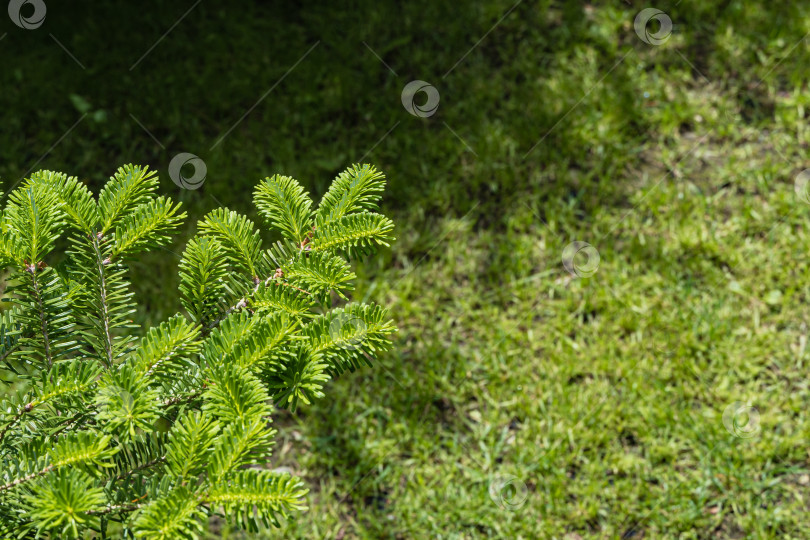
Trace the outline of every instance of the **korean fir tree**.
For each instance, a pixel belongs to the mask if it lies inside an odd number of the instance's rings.
[[[352,166],[337,177],[316,209],[300,184],[285,175],[267,178],[257,186],[253,199],[261,216],[283,239],[264,250],[257,227],[247,217],[222,207],[211,212],[200,221],[197,234],[187,244],[179,265],[181,313],[143,332],[131,321],[136,305],[127,276],[127,261],[150,249],[166,245],[184,217],[179,204],[155,194],[158,178],[146,168],[131,165],[120,168],[96,197],[77,179],[49,171],[37,172],[10,194],[0,217],[0,267],[7,268],[0,321],[0,367],[7,375],[0,385],[4,397],[0,405],[0,537],[105,538],[114,530],[128,538],[194,538],[203,533],[206,517],[217,514],[241,529],[255,531],[303,509],[306,490],[299,479],[267,469],[275,431],[269,427],[274,406],[296,408],[323,396],[323,386],[331,378],[366,364],[388,346],[395,328],[383,307],[347,302],[355,276],[348,262],[392,241],[393,222],[374,211],[384,188],[384,177],[373,166]]]

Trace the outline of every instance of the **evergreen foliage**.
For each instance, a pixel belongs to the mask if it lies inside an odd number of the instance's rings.
[[[292,178],[277,175],[260,182],[253,197],[260,214],[284,239],[264,250],[259,231],[250,219],[224,207],[211,212],[199,223],[198,234],[188,241],[179,266],[181,314],[143,332],[131,320],[135,307],[125,262],[148,250],[166,245],[186,214],[171,199],[156,196],[158,177],[145,167],[127,165],[118,170],[96,198],[77,178],[49,171],[37,172],[11,193],[0,217],[0,267],[8,268],[0,313],[0,367],[16,382],[2,381],[6,397],[0,404],[0,537],[104,538],[114,521],[127,538],[196,538],[202,534],[204,519],[217,513],[240,528],[255,532],[303,509],[306,490],[299,479],[266,469],[275,433],[270,427],[273,406],[295,408],[322,397],[328,379],[367,364],[389,345],[395,326],[381,306],[346,303],[355,276],[345,257],[359,258],[392,241],[393,222],[374,211],[385,185],[383,175],[370,165],[354,166],[339,175],[316,210],[304,189]],[[332,308],[334,299],[345,305]]]

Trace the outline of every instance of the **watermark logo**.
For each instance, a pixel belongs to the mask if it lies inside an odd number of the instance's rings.
[[[735,401],[726,407],[723,414],[723,423],[728,432],[737,437],[746,439],[756,436],[760,430],[760,415],[756,408],[745,402]]]
[[[600,257],[598,251],[591,245],[582,241],[574,241],[565,247],[562,254],[562,263],[568,273],[575,277],[589,277],[596,273],[600,262]]]
[[[120,411],[128,415],[134,414],[135,400],[131,393],[120,387],[112,385],[100,389],[96,397],[96,403],[100,413],[105,414],[112,411],[116,413]]]
[[[401,101],[406,110],[411,114],[418,117],[429,117],[435,114],[439,106],[440,96],[438,91],[435,87],[424,81],[416,80],[408,83],[404,88],[401,95]],[[423,92],[426,96],[424,103],[417,104],[416,96]]]
[[[207,168],[205,163],[202,159],[195,155],[190,153],[178,153],[171,161],[169,165],[169,175],[175,184],[184,189],[195,190],[200,188],[205,181],[207,173]],[[184,176],[182,170],[187,164],[194,168],[194,173],[190,176]]]
[[[347,350],[354,350],[360,347],[367,335],[367,325],[363,320],[349,313],[341,312],[331,321],[329,328],[329,333],[332,341],[338,343],[340,348]]]
[[[43,0],[11,0],[8,5],[8,14],[13,23],[19,27],[24,29],[31,30],[39,28],[44,22],[47,10],[46,6]]]
[[[794,189],[796,194],[800,201],[806,204],[810,204],[810,169],[805,169],[796,176],[794,183]]]
[[[510,475],[506,475],[497,477],[491,482],[488,489],[490,498],[499,508],[512,511],[520,509],[526,502],[528,498],[528,490],[526,484],[516,476]]]
[[[639,12],[634,21],[634,28],[636,33],[641,40],[650,45],[657,46],[661,45],[669,39],[672,33],[673,25],[671,18],[661,10],[654,8],[646,8]],[[657,32],[650,32],[651,21],[657,21],[659,27]]]

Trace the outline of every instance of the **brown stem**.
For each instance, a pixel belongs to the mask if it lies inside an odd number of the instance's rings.
[[[104,515],[114,513],[120,513],[131,512],[139,509],[145,505],[139,504],[128,504],[126,505],[112,505],[107,507],[103,509],[86,511],[86,513],[92,515]]]
[[[20,420],[23,415],[27,412],[31,410],[33,404],[29,404],[19,410],[17,414],[13,417],[10,423],[3,427],[2,431],[0,431],[0,442],[1,444],[8,430]]]
[[[36,266],[32,264],[29,268],[29,271],[31,275],[34,294],[35,299],[39,308],[38,311],[42,334],[43,332],[43,342],[48,368],[49,370],[53,362],[50,348],[50,342],[47,322],[45,318],[44,306],[36,272]]]
[[[1,354],[0,355],[0,362],[4,362],[9,357],[16,351],[19,349],[19,344],[15,344],[14,346],[7,349]]]
[[[63,422],[61,429],[58,430],[51,435],[54,437],[56,437],[61,433],[77,422],[81,417],[85,415],[85,413],[78,413],[73,417]]]
[[[185,396],[179,396],[175,397],[163,402],[161,406],[166,407],[172,406],[177,404],[194,400],[202,394],[204,390],[200,390],[196,392]]]
[[[133,474],[138,471],[146,469],[166,461],[166,455],[156,459],[138,466],[134,468],[119,475],[112,479],[113,482],[117,481],[122,480]]]
[[[4,485],[0,486],[0,492],[8,490],[16,486],[38,477],[42,476],[48,473],[53,470],[54,466],[49,466],[42,470],[38,472],[32,473],[26,476]]]
[[[109,309],[107,303],[107,290],[105,272],[105,263],[108,259],[103,258],[100,247],[98,235],[92,235],[93,248],[96,256],[97,267],[99,276],[101,308],[100,314],[104,328],[104,343],[107,365],[108,368],[113,365],[113,348],[112,337],[109,325]]]

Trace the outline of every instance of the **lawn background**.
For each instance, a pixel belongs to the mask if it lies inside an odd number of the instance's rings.
[[[250,195],[257,180],[278,172],[294,176],[318,199],[340,169],[361,160],[377,165],[389,178],[383,209],[397,222],[397,244],[358,267],[357,298],[389,305],[400,330],[393,350],[373,368],[345,376],[328,387],[328,397],[293,415],[280,411],[274,467],[285,467],[302,476],[311,489],[308,513],[267,537],[334,538],[808,538],[808,358],[808,195],[796,175],[809,166],[807,123],[810,5],[797,2],[675,0],[656,4],[676,25],[660,47],[643,42],[633,28],[643,2],[290,2],[176,2],[49,2],[46,22],[37,30],[22,30],[0,16],[0,177],[6,190],[32,169],[55,169],[86,179],[96,191],[121,163],[147,164],[161,173],[163,192],[185,202],[189,235],[197,218],[220,204],[251,214]],[[178,310],[176,268],[183,241],[133,265],[141,322],[151,326]],[[203,158],[209,171],[202,190],[179,190],[167,175],[169,160],[181,151]],[[431,83],[442,97],[437,114],[423,119],[409,114],[399,101],[403,87],[413,79]],[[571,241],[586,241],[598,251],[601,263],[590,277],[571,276],[560,260]],[[753,437],[734,436],[723,423],[723,412],[736,401],[755,408]],[[489,490],[509,477],[521,502],[507,509]],[[212,536],[239,537],[213,521]]]

